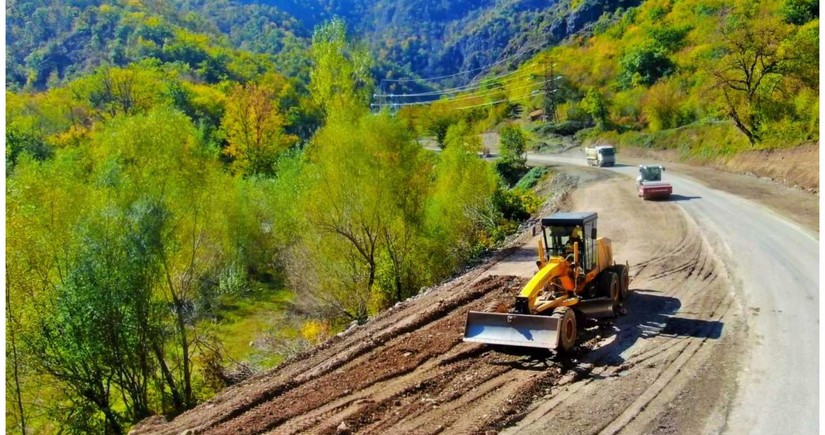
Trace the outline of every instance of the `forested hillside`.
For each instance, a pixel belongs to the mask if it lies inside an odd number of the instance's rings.
[[[391,2],[267,2],[126,0],[115,2],[10,1],[7,7],[6,178],[7,428],[13,433],[122,433],[149,414],[178,415],[225,387],[283,360],[459,271],[516,230],[541,202],[529,188],[544,172],[525,168],[525,147],[565,135],[567,141],[609,141],[621,146],[675,149],[684,156],[710,160],[746,150],[788,147],[818,141],[818,4],[808,0],[722,0],[648,1],[634,8],[623,2],[576,1],[548,6],[537,1],[441,2],[426,0]],[[383,78],[469,71],[460,90],[423,92],[435,105],[401,94],[378,101]],[[493,165],[477,157],[483,147],[478,132],[499,131],[502,155]],[[532,56],[532,52],[583,28],[590,30]],[[427,135],[444,149],[432,154],[417,142]],[[480,80],[466,81],[505,58]],[[450,86],[419,81],[422,89]]]
[[[603,13],[636,5],[638,0],[537,1],[533,0],[486,0],[479,2],[445,2],[438,0],[371,1],[349,0],[338,2],[324,1],[261,0],[240,2],[228,0],[120,0],[113,2],[82,0],[68,2],[28,1],[10,1],[7,9],[8,85],[39,89],[91,71],[101,65],[125,66],[132,62],[150,58],[185,64],[196,70],[213,70],[206,79],[237,78],[225,70],[225,48],[230,47],[266,55],[280,73],[308,80],[306,50],[314,27],[337,16],[348,22],[351,31],[366,42],[376,57],[376,78],[428,77],[460,73],[445,80],[440,85],[463,83],[490,70],[491,64],[502,70],[516,65],[542,49],[591,26]],[[387,86],[387,90],[402,91],[408,88],[396,84]]]
[[[476,122],[481,132],[510,117],[528,121],[529,113],[542,108],[545,121],[531,123],[535,143],[541,144],[549,136],[573,136],[580,141],[599,141],[642,148],[676,150],[681,157],[704,161],[728,157],[745,150],[793,147],[819,140],[819,32],[818,3],[810,0],[742,1],[691,0],[678,2],[654,0],[620,13],[604,14],[595,25],[592,37],[585,35],[545,51],[510,73],[487,77],[480,86],[462,94],[446,95],[439,104],[420,106],[413,104],[403,109],[402,116],[418,127],[421,133],[442,137],[445,126],[458,119]],[[395,97],[393,103],[402,104],[415,100]]]
[[[7,426],[10,431],[120,433],[149,414],[177,415],[218,390],[322,340],[351,321],[362,322],[378,311],[440,281],[516,229],[538,204],[533,193],[502,183],[494,167],[477,157],[480,141],[464,124],[450,128],[449,149],[439,155],[421,149],[412,130],[388,113],[370,115],[369,99],[373,91],[372,66],[376,63],[364,44],[347,40],[345,24],[337,20],[316,29],[307,53],[309,83],[282,75],[271,58],[232,48],[225,40],[214,45],[202,34],[175,29],[160,48],[139,37],[124,50],[152,48],[154,56],[139,55],[122,66],[104,66],[57,81],[46,92],[7,91]],[[137,26],[144,34],[164,22],[119,11],[142,22]],[[524,162],[513,156],[512,166],[523,169]]]
[[[306,1],[248,0],[246,2],[268,4],[287,11],[304,23],[314,25],[337,14],[352,24],[354,29],[366,39],[377,58],[398,65],[419,76],[426,77],[460,74],[440,82],[447,85],[464,83],[489,70],[488,65],[498,63],[501,70],[517,65],[539,51],[587,28],[603,14],[638,5],[638,0],[592,0],[580,1],[558,0],[545,1],[529,0],[486,0],[470,2],[456,2],[437,0],[370,1],[356,0],[336,1],[316,0]]]
[[[32,1],[10,2],[7,11],[7,84],[10,88],[41,90],[59,85],[93,72],[101,66],[127,66],[133,63],[149,59],[186,68],[193,79],[213,83],[223,80],[246,81],[265,70],[273,70],[306,84],[309,79],[309,58],[307,54],[313,28],[274,7],[255,4],[246,5],[228,0],[191,1],[187,0],[170,2],[164,0],[104,2],[96,0],[82,0],[71,2]],[[381,61],[373,65],[377,75],[399,68]]]

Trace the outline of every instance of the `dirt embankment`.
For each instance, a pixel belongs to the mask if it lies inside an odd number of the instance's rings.
[[[363,325],[282,366],[227,389],[213,399],[167,423],[149,420],[133,433],[284,434],[311,433],[483,433],[513,430],[523,433],[665,433],[675,431],[698,432],[717,429],[733,389],[731,374],[737,371],[739,320],[725,270],[715,259],[711,247],[675,204],[640,201],[627,181],[606,171],[580,168],[581,175],[596,174],[599,182],[580,188],[573,196],[573,209],[599,212],[599,234],[612,238],[616,260],[631,263],[631,294],[626,304],[629,314],[615,320],[588,324],[582,331],[581,345],[569,356],[550,358],[548,353],[504,353],[486,346],[461,341],[467,310],[490,311],[512,305],[515,295],[534,270],[532,254],[534,242],[530,237],[504,261],[485,265],[399,305]]]
[[[796,148],[746,151],[727,159],[721,159],[708,163],[709,167],[739,174],[751,175],[760,178],[764,178],[781,183],[787,186],[818,194],[819,190],[819,143],[811,143]],[[679,162],[677,150],[658,151],[627,147],[622,149],[622,153],[635,157],[651,159],[658,161]]]

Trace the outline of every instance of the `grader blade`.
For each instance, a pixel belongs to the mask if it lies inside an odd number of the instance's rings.
[[[528,347],[550,349],[557,349],[559,341],[559,320],[548,316],[516,314],[479,312],[470,311],[467,316],[465,328],[464,341],[490,344]]]

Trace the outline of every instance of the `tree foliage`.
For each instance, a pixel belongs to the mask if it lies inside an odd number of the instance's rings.
[[[638,46],[631,47],[624,53],[619,62],[623,72],[621,81],[626,86],[651,85],[661,78],[670,74],[675,70],[675,66],[668,56],[667,52],[660,42],[655,42],[651,41]],[[667,43],[674,45],[678,43],[678,39],[674,37]]]
[[[328,119],[341,120],[355,120],[366,112],[372,89],[372,81],[369,71],[372,65],[372,60],[364,45],[349,43],[345,23],[339,19],[334,19],[328,23],[317,28],[313,36],[311,54],[314,65],[310,75],[310,87],[314,100],[324,111]]]
[[[219,283],[211,280],[243,258],[239,254],[253,250],[236,244],[247,240],[231,210],[246,210],[235,195],[231,177],[221,170],[220,164],[198,137],[197,131],[185,115],[167,108],[156,108],[143,115],[117,116],[100,129],[82,149],[61,149],[48,161],[22,160],[9,187],[9,282],[8,290],[24,352],[35,362],[36,371],[61,382],[93,427],[104,427],[107,433],[123,433],[130,424],[154,413],[176,414],[195,405],[200,395],[195,362],[211,338],[198,327],[198,320],[207,314],[203,298]],[[76,414],[65,415],[64,424],[76,424]]]
[[[780,10],[786,22],[799,25],[802,25],[814,19],[818,19],[819,15],[819,2],[815,0],[785,0],[782,4],[781,10]]]
[[[276,94],[277,90],[265,84],[249,83],[245,85],[235,85],[227,100],[226,112],[223,123],[229,145],[223,152],[234,159],[234,165],[239,172],[251,175],[271,175],[274,169],[274,164],[279,154],[296,142],[297,138],[285,133],[284,128],[285,121],[283,115],[279,110]]]
[[[788,38],[790,29],[774,18],[766,18],[753,25],[747,25],[734,19],[722,28],[721,35],[725,43],[725,55],[720,63],[721,67],[714,72],[717,85],[721,90],[727,112],[738,129],[754,144],[762,140],[764,124],[771,118],[771,107],[780,102],[783,84],[792,52],[783,47],[783,42]]]
[[[522,129],[515,125],[505,125],[500,132],[500,141],[501,155],[499,159],[496,163],[496,168],[501,177],[511,186],[515,185],[522,176],[527,172],[526,161],[526,136]]]
[[[596,126],[599,130],[607,130],[608,122],[609,111],[608,102],[603,94],[594,88],[590,88],[581,103],[584,109],[595,122]]]

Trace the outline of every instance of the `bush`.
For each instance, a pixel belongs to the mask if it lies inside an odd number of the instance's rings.
[[[674,83],[669,81],[658,83],[651,88],[643,100],[643,111],[648,122],[650,130],[654,132],[678,127],[689,124],[696,120],[696,115],[690,106],[684,103],[688,97],[685,92]]]
[[[528,219],[533,213],[537,211],[540,205],[540,201],[536,195],[531,190],[520,188],[508,189],[504,186],[500,186],[493,196],[493,203],[496,209],[501,213],[502,217],[506,220],[522,221]]]
[[[517,189],[521,189],[525,190],[533,188],[544,176],[548,171],[547,167],[541,166],[531,168],[518,182],[515,187]]]
[[[787,23],[802,25],[818,17],[819,2],[816,0],[785,0],[781,8],[781,13]]]
[[[500,158],[495,163],[495,168],[503,181],[505,182],[508,187],[513,186],[522,178],[527,171],[527,167],[523,162],[507,158]]]
[[[513,160],[523,160],[523,155],[526,148],[526,136],[519,126],[507,126],[502,127],[500,134],[500,145],[502,155]]]
[[[573,120],[564,121],[553,123],[549,123],[539,126],[535,131],[540,134],[545,135],[552,134],[566,136],[571,136],[580,130],[591,126],[593,125],[585,121]]]
[[[657,42],[650,42],[638,46],[632,47],[624,53],[619,62],[623,70],[620,80],[621,86],[625,87],[641,85],[650,85],[656,82],[660,78],[669,75],[675,70],[676,66],[667,55],[667,51],[662,45]]]

